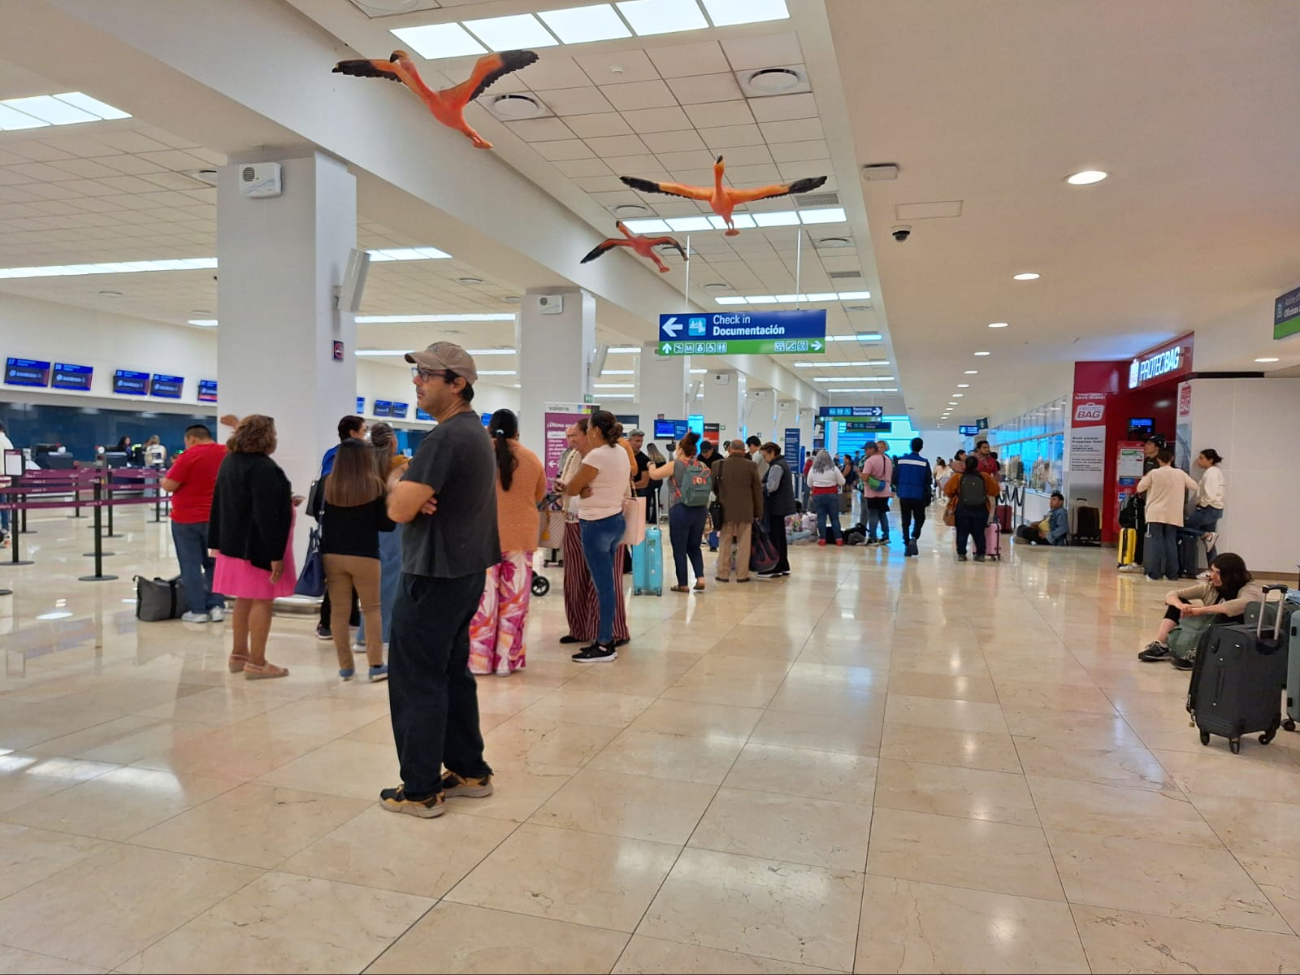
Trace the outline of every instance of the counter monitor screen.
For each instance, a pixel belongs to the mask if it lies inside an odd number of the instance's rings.
[[[93,367],[63,363],[55,363],[53,371],[52,384],[53,388],[62,389],[87,391],[91,390],[93,375]]]
[[[117,370],[114,375],[113,390],[114,394],[147,395],[149,391],[149,383],[150,377],[148,373],[125,370]]]
[[[154,397],[180,399],[182,395],[184,383],[184,377],[158,374],[153,374],[149,394]]]
[[[373,415],[377,417],[387,417],[391,416],[392,401],[375,399],[374,406]]]
[[[416,409],[416,419],[421,421],[432,422],[432,416],[422,409],[417,406]]]
[[[45,387],[49,386],[50,363],[46,361],[31,360],[7,357],[4,384],[38,387]]]
[[[391,405],[391,417],[395,418],[406,419],[409,409],[409,403],[394,401]]]
[[[217,381],[211,380],[200,380],[197,397],[200,402],[217,402],[218,398],[218,385]]]

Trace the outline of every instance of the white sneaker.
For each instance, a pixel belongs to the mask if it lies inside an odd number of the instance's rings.
[[[1207,552],[1215,547],[1215,544],[1217,540],[1217,532],[1207,532],[1202,536],[1205,546]]]
[[[209,617],[212,622],[223,622],[225,618],[224,613],[224,607],[214,607],[209,610]]]
[[[185,612],[181,618],[183,622],[194,623],[206,623],[210,621],[210,617],[208,613],[203,613]]]
[[[1131,563],[1118,568],[1118,572],[1131,573],[1144,572],[1143,567],[1137,563]]]

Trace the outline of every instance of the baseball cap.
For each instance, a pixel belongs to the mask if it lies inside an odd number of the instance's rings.
[[[473,358],[467,351],[457,344],[449,342],[435,342],[422,351],[413,351],[405,355],[406,361],[432,370],[448,370],[465,379],[470,386],[476,383],[478,374]]]

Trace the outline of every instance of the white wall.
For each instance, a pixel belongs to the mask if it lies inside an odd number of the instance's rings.
[[[1207,448],[1213,448],[1226,458],[1222,466],[1226,479],[1225,514],[1220,522],[1218,551],[1239,553],[1252,571],[1292,576],[1300,559],[1300,520],[1295,513],[1296,484],[1300,481],[1300,458],[1290,436],[1290,420],[1300,414],[1300,379],[1192,379],[1192,450],[1194,455]],[[1193,468],[1193,477],[1200,476],[1200,469]]]

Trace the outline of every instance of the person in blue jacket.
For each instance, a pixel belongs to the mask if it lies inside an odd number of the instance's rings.
[[[893,476],[893,488],[900,504],[902,532],[905,543],[904,556],[917,556],[919,552],[917,544],[926,516],[926,509],[932,503],[934,479],[929,461],[919,454],[924,445],[921,437],[912,438],[909,453],[898,459],[894,465]]]
[[[1034,525],[1023,525],[1017,532],[1018,537],[1033,544],[1045,544],[1057,546],[1068,545],[1069,521],[1064,497],[1059,491],[1051,494],[1049,515],[1043,521]]]

